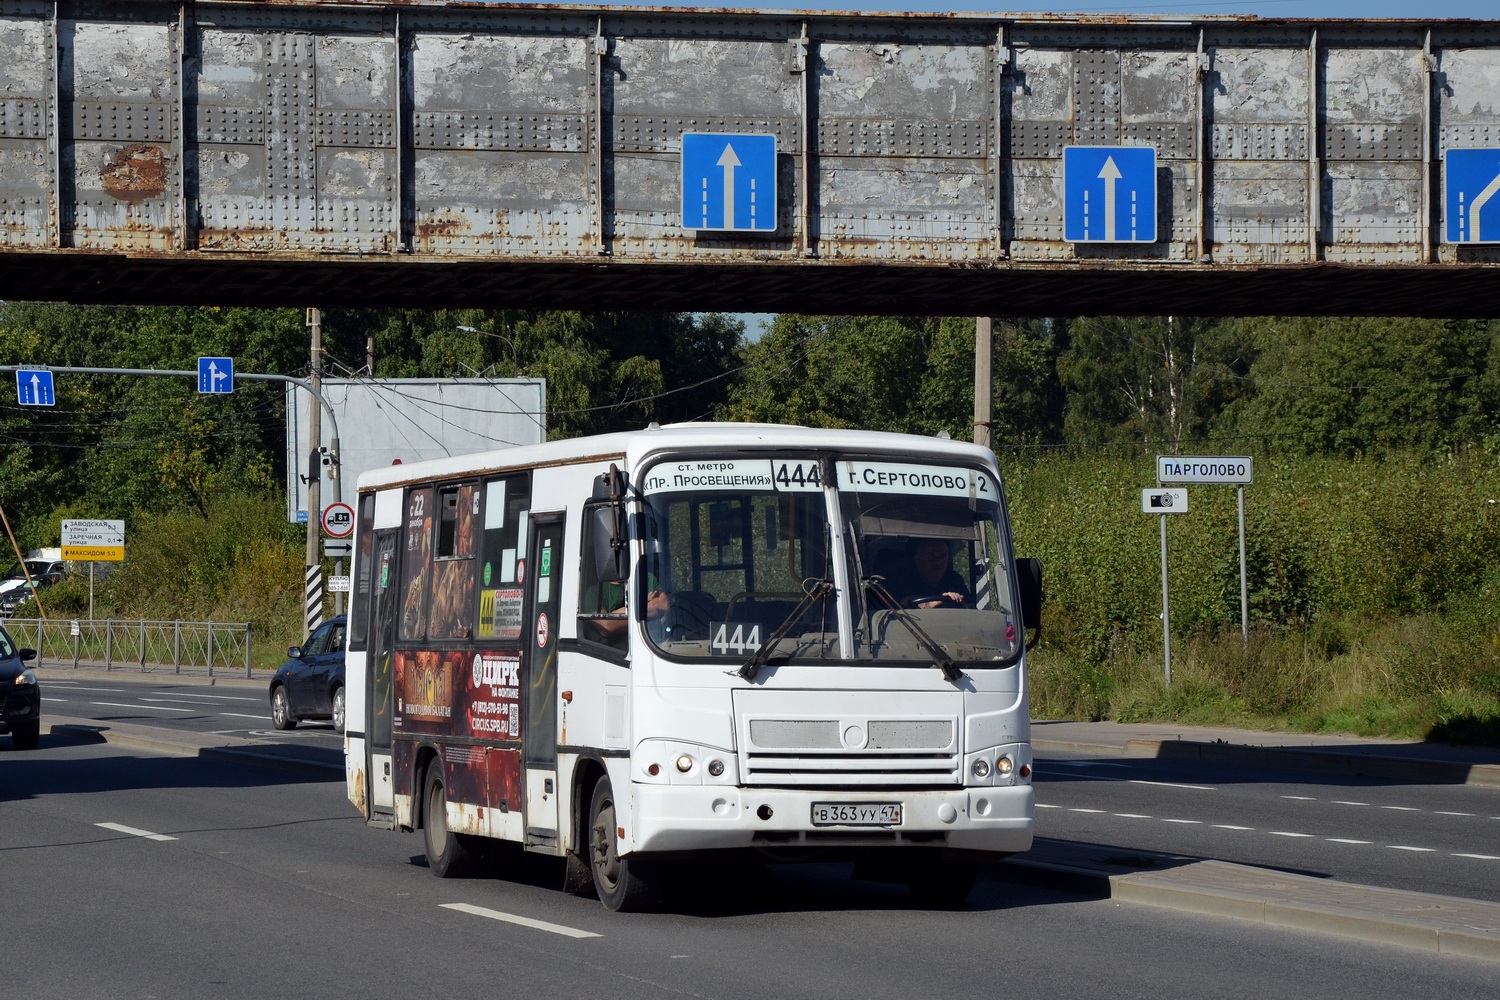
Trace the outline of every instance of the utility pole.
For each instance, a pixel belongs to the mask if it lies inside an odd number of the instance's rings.
[[[992,381],[992,353],[993,325],[991,317],[985,316],[976,318],[974,416],[973,442],[988,448],[991,444],[991,430],[993,418]]]
[[[307,523],[305,565],[305,626],[309,634],[322,622],[323,590],[321,540],[321,412],[315,405],[309,411],[309,454],[306,480],[307,490]],[[309,308],[306,312],[306,320],[311,336],[310,374],[309,381],[316,395],[320,390],[322,355],[321,332],[321,309]]]

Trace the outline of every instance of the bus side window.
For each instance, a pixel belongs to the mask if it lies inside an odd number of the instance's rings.
[[[614,508],[607,504],[587,504],[583,510],[582,557],[577,635],[580,639],[604,644],[612,648],[623,650],[627,643],[628,621],[624,575],[600,555],[610,551]]]
[[[473,560],[477,601],[473,636],[480,641],[519,642],[522,630],[524,566],[528,542],[530,495],[530,474],[525,472],[489,479],[478,486],[466,509],[475,509],[478,520],[478,558]]]

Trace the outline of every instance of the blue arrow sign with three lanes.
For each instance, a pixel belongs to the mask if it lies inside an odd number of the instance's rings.
[[[776,136],[767,134],[722,134],[684,133],[682,137],[682,227],[688,230],[774,232],[777,225]]]
[[[1064,193],[1064,240],[1073,243],[1154,243],[1157,238],[1157,173],[1155,148],[1142,146],[1066,146],[1063,151]]]
[[[219,394],[232,393],[234,388],[233,359],[226,357],[199,357],[198,362],[198,392],[204,394]]]
[[[24,406],[55,406],[55,398],[53,374],[50,370],[40,369],[17,369],[16,374],[18,404]]]

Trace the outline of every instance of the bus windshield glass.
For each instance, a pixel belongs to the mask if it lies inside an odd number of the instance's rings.
[[[837,606],[821,582],[833,578],[827,508],[817,459],[778,458],[663,461],[647,470],[643,480],[647,539],[644,580],[637,580],[637,590],[644,595],[647,635],[667,655],[743,662],[784,625],[784,637],[776,646],[776,660],[821,660],[837,657]]]
[[[852,579],[860,581],[851,608],[855,616],[854,659],[932,662],[935,645],[952,660],[971,665],[1006,665],[1016,661],[1022,649],[1021,621],[1007,570],[1009,547],[998,484],[985,470],[885,460],[837,462],[840,507]]]

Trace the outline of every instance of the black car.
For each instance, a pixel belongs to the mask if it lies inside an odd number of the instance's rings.
[[[291,730],[301,721],[312,719],[331,719],[336,731],[343,732],[345,724],[345,617],[339,616],[324,623],[315,630],[302,646],[291,646],[288,651],[289,659],[278,668],[270,683],[270,701],[273,725],[278,730]]]
[[[36,650],[29,648],[18,648],[7,631],[0,626],[0,733],[10,733],[15,750],[32,750],[38,745],[40,730],[40,688],[34,671],[25,664],[36,657]]]

